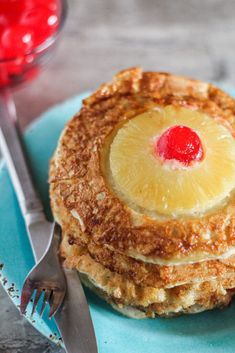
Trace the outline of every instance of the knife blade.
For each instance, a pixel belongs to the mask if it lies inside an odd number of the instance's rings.
[[[65,269],[64,270],[67,282],[67,290],[65,299],[62,308],[56,313],[55,318],[57,324],[62,335],[62,336],[66,350],[70,353],[98,353],[97,345],[93,326],[87,302],[77,271]]]

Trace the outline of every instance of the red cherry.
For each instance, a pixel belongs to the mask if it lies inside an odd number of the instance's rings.
[[[0,63],[0,88],[4,87],[5,86],[9,83],[8,70],[7,72],[6,64],[4,63]]]
[[[17,24],[8,28],[2,33],[1,42],[1,46],[7,58],[12,58],[22,56],[26,54],[32,50],[33,46],[33,33],[28,27],[20,25]]]
[[[16,81],[24,76],[28,79],[28,78],[33,76],[39,69],[33,70],[34,64],[35,66],[37,53],[32,51],[54,34],[58,28],[61,14],[61,2],[58,0],[0,0],[0,59],[7,59],[6,65],[4,67],[4,74],[1,72],[0,79],[0,85],[7,84],[9,80]]]
[[[6,25],[4,26],[15,24],[13,23],[17,23],[22,12],[24,11],[25,1],[13,0],[1,0],[0,3],[0,23]]]
[[[159,156],[166,160],[175,160],[181,163],[186,166],[192,165],[192,162],[201,161],[203,158],[203,149],[201,141],[197,133],[190,128],[186,126],[177,125],[170,128],[165,131],[156,142],[155,147],[155,153]]]
[[[35,43],[35,47],[41,44],[51,36],[52,36],[58,27],[59,21],[59,16],[57,7],[52,5],[56,5],[57,1],[52,1],[47,3],[45,2],[36,2],[34,7],[30,8],[23,13],[20,22],[21,23],[29,28],[33,31],[34,35]]]

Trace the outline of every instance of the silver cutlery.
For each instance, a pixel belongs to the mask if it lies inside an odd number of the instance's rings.
[[[41,297],[43,297],[42,307],[41,305],[40,315],[42,315],[47,303],[49,303],[50,307],[49,317],[52,317],[61,305],[63,301],[66,291],[66,285],[65,276],[58,258],[58,251],[60,240],[60,228],[58,224],[54,223],[49,244],[44,256],[42,258],[33,268],[29,273],[25,280],[22,291],[20,309],[22,314],[24,314],[30,300],[33,295],[34,291],[36,291],[33,302],[33,306],[31,315],[33,315]]]
[[[8,168],[9,173],[14,187],[25,223],[33,251],[36,263],[38,262],[30,273],[24,287],[21,310],[25,310],[27,306],[27,302],[31,296],[34,290],[36,290],[36,294],[33,307],[33,313],[36,308],[39,298],[44,290],[44,301],[41,310],[44,309],[46,302],[50,302],[50,315],[54,315],[57,325],[59,329],[67,352],[70,353],[98,353],[94,330],[87,302],[77,271],[64,269],[64,275],[66,279],[65,286],[67,282],[67,288],[63,302],[60,308],[58,308],[64,296],[65,288],[62,284],[62,277],[58,276],[58,266],[59,262],[56,252],[59,242],[59,225],[48,223],[43,212],[43,207],[39,198],[35,191],[26,162],[25,155],[22,148],[19,129],[18,129],[14,104],[9,93],[6,89],[0,93],[0,147]],[[55,269],[53,280],[49,285],[46,281],[47,275],[52,274]],[[44,273],[41,272],[41,266],[44,266]],[[52,282],[57,284],[57,286],[51,286]]]

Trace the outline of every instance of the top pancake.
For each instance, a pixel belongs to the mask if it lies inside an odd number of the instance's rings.
[[[235,248],[235,199],[232,192],[221,204],[217,205],[206,212],[193,215],[180,215],[176,217],[165,217],[153,218],[134,209],[111,187],[106,170],[105,158],[111,140],[118,129],[128,120],[151,109],[156,106],[164,107],[168,105],[201,111],[217,121],[228,129],[233,136],[235,125],[235,101],[222,91],[210,84],[164,73],[143,73],[140,68],[134,68],[122,72],[115,76],[112,83],[104,85],[85,101],[81,111],[66,125],[59,142],[50,170],[51,196],[55,193],[61,198],[65,206],[73,215],[79,219],[80,230],[89,239],[100,245],[104,245],[127,255],[149,262],[163,264],[176,264],[200,261],[229,255]]]

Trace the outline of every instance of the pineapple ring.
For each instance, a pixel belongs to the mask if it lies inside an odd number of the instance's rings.
[[[113,186],[117,193],[133,208],[142,208],[142,212],[176,216],[186,214],[201,213],[215,206],[229,195],[235,185],[235,141],[230,132],[225,126],[220,124],[206,114],[180,107],[168,106],[148,111],[133,118],[123,125],[118,131],[111,144],[109,160]],[[166,129],[177,124],[187,126],[195,131],[201,139],[205,155],[203,160],[190,167],[180,167],[173,161],[164,164],[154,153],[154,145],[157,139]]]

